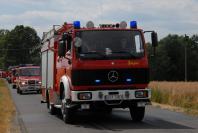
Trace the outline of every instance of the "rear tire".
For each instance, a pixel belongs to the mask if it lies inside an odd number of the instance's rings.
[[[46,98],[47,108],[49,109],[50,104],[49,99],[49,94],[47,90],[46,91]]]
[[[129,107],[132,120],[135,122],[141,122],[143,120],[145,112],[145,107],[142,107],[132,106],[130,107]]]

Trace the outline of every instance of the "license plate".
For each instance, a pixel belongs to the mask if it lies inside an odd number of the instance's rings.
[[[139,107],[145,107],[146,106],[146,102],[138,102],[137,105]]]
[[[88,104],[81,104],[81,109],[90,109],[90,105]]]
[[[106,95],[105,98],[105,100],[122,100],[123,99],[123,95]]]

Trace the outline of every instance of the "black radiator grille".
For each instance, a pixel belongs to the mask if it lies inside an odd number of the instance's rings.
[[[34,85],[39,84],[39,81],[37,80],[28,80],[28,84],[30,85]]]
[[[141,84],[145,84],[149,82],[149,70],[145,68],[141,68],[143,69],[113,69],[95,70],[73,70],[72,73],[72,84],[78,86],[83,85],[81,86],[90,85],[120,85]],[[108,77],[109,72],[111,72],[112,71],[117,72],[118,74],[118,79],[114,82],[110,81]]]

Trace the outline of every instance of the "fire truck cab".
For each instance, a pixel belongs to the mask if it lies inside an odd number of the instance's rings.
[[[101,24],[97,27],[95,27],[93,22],[89,21],[85,27],[81,27],[80,21],[74,21],[74,23],[66,23],[58,29],[54,26],[52,30],[43,34],[42,47],[41,51],[42,63],[41,61],[42,67],[41,69],[42,73],[42,102],[47,102],[47,106],[52,114],[55,114],[58,109],[60,109],[62,113],[63,119],[66,123],[72,122],[76,110],[86,110],[88,109],[99,110],[103,112],[111,112],[113,108],[129,108],[131,116],[133,121],[140,121],[144,118],[145,106],[150,104],[151,91],[148,87],[149,79],[149,69],[145,43],[144,32],[142,29],[137,28],[137,21],[131,21],[129,25],[124,21],[116,24]],[[157,46],[157,33],[153,31],[147,31],[151,32],[152,44],[154,48]]]
[[[41,84],[40,71],[40,67],[38,66],[34,66],[29,64],[27,65],[21,65],[21,66],[17,68],[16,73],[16,83],[17,93],[22,94],[25,92],[34,92],[32,91],[39,93],[41,92],[40,87],[41,89]]]

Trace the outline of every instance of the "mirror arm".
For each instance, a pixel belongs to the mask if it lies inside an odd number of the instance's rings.
[[[50,46],[50,40],[48,38],[47,42],[48,40],[48,49],[54,52],[57,52],[58,50],[51,47]]]
[[[156,47],[153,47],[153,56],[157,55],[156,54]]]
[[[71,64],[71,58],[70,58],[66,56],[64,57],[68,60],[68,64]]]
[[[142,33],[151,33],[156,31],[145,31]]]

